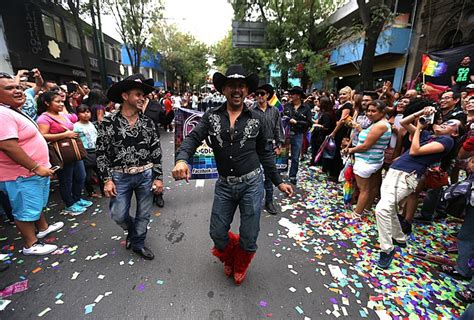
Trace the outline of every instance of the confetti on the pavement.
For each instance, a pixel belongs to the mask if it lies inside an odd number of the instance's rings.
[[[42,317],[43,316],[50,311],[52,310],[50,309],[52,308],[48,307],[46,308],[38,314],[38,317]]]

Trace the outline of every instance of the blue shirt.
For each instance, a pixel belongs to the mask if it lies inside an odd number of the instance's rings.
[[[408,150],[401,155],[391,166],[391,168],[409,173],[415,171],[418,177],[420,177],[426,172],[427,168],[431,166],[440,162],[442,158],[448,154],[454,146],[454,141],[452,137],[448,135],[436,136],[427,131],[423,130],[420,137],[420,146],[424,145],[431,142],[436,142],[441,143],[444,147],[444,151],[437,153],[425,155],[417,156],[410,156],[410,150]]]

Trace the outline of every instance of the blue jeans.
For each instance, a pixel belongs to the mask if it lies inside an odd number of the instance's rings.
[[[64,166],[62,169],[57,171],[57,175],[59,182],[59,189],[61,197],[63,201],[66,205],[66,207],[70,207],[75,203],[80,200],[81,195],[84,185],[86,174],[84,165],[82,160],[81,160]]]
[[[113,172],[112,176],[117,192],[117,196],[112,198],[109,205],[111,216],[116,223],[125,230],[128,230],[129,236],[131,240],[131,245],[133,249],[139,249],[143,248],[147,232],[147,228],[150,218],[153,202],[153,194],[151,190],[153,179],[152,169],[149,169],[141,173],[131,174]],[[137,205],[135,217],[130,216],[131,199],[134,192]]]
[[[469,277],[473,276],[473,272],[469,265],[469,260],[474,259],[474,242],[462,240],[458,240],[457,244],[458,250],[458,255],[456,263],[456,268],[459,273],[465,277]],[[474,291],[474,277],[470,280],[469,289]]]
[[[459,319],[460,320],[470,320],[474,319],[474,304],[471,304],[464,312]]]
[[[215,245],[218,250],[224,250],[229,240],[228,234],[237,206],[239,207],[241,216],[240,217],[241,223],[239,228],[241,248],[247,251],[255,252],[258,248],[256,243],[259,231],[260,216],[263,197],[263,175],[261,173],[247,181],[242,183],[230,184],[220,178],[217,181],[215,187],[215,195],[211,214],[210,225],[210,235]]]
[[[291,144],[291,165],[289,173],[289,177],[292,178],[296,178],[298,171],[299,161],[303,140],[303,135],[302,133],[298,133],[291,136],[290,142]]]

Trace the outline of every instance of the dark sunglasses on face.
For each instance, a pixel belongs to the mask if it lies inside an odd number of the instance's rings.
[[[265,96],[266,94],[266,92],[264,91],[258,91],[254,93],[257,95],[255,96]]]

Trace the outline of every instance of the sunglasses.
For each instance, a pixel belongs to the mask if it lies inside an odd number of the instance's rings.
[[[264,91],[258,91],[254,93],[256,94],[254,95],[259,96],[265,96],[267,93]]]

